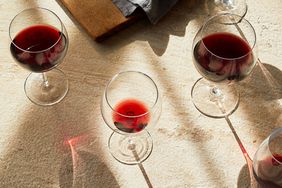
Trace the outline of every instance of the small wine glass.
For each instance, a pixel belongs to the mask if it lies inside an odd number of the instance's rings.
[[[37,7],[35,8],[26,9],[17,14],[12,20],[9,27],[9,34],[11,41],[10,50],[13,57],[17,63],[28,70],[32,71],[27,78],[24,85],[25,94],[33,103],[44,106],[56,104],[64,98],[68,91],[68,81],[64,73],[60,70],[56,68],[63,60],[67,52],[68,46],[68,37],[67,32],[60,18],[52,11],[44,8]]]
[[[125,71],[117,74],[110,80],[106,87],[102,98],[101,109],[102,116],[105,122],[113,131],[108,142],[108,146],[113,157],[120,162],[126,164],[136,164],[140,163],[148,158],[152,151],[153,143],[151,136],[148,130],[149,127],[156,124],[161,114],[161,102],[158,88],[154,81],[147,75],[141,72],[133,71]]]
[[[262,142],[254,156],[253,161],[253,170],[256,181],[255,187],[262,188],[277,188],[282,187],[282,127],[275,129],[263,142]]]
[[[207,0],[207,2],[208,8],[211,13],[211,14],[226,13],[230,13],[238,15],[242,17],[243,17],[246,15],[248,8],[246,1],[247,0]]]
[[[192,100],[196,108],[202,113],[210,117],[218,118],[225,117],[235,111],[239,103],[239,93],[236,89],[234,82],[242,80],[252,72],[257,60],[257,55],[256,34],[254,29],[248,21],[238,15],[227,13],[222,13],[214,16],[207,20],[196,35],[193,41],[193,61],[195,66],[198,71],[204,78],[199,79],[193,86],[191,92]]]

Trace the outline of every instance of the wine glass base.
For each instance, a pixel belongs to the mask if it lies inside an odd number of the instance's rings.
[[[30,101],[38,105],[47,106],[49,106],[57,103],[61,101],[66,95],[68,91],[68,81],[64,73],[60,70],[56,68],[55,68],[51,70],[43,73],[30,73],[25,82],[24,88],[25,90],[26,95]],[[48,81],[48,83],[44,81],[43,74],[45,74],[45,76]]]
[[[206,0],[206,5],[210,15],[215,15],[219,13],[230,13],[238,15],[243,18],[247,14],[248,8],[248,7],[245,1],[243,0],[236,1],[232,0]]]
[[[212,83],[203,78],[199,78],[193,86],[191,92],[192,101],[193,101],[195,107],[203,114],[209,117],[218,118],[222,118],[231,114],[236,110],[239,104],[239,100],[240,98],[239,93],[235,87],[231,84],[223,83],[217,83],[213,85],[212,84]],[[213,93],[216,92],[218,93]]]
[[[143,132],[139,134],[133,136],[129,135],[122,135],[115,132],[112,133],[110,137],[108,142],[108,146],[113,157],[120,162],[124,164],[132,165],[140,163],[146,160],[150,155],[152,151],[153,147],[153,142],[151,136],[148,131],[144,130],[143,131]]]

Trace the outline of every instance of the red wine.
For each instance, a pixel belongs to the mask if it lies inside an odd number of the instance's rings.
[[[212,34],[205,37],[195,45],[194,51],[194,55],[195,63],[196,67],[201,74],[208,79],[214,81],[220,81],[226,79],[232,80],[234,79],[238,80],[242,79],[250,73],[255,64],[254,58],[252,52],[252,50],[248,43],[240,37],[230,33],[225,33],[221,32]]]
[[[65,35],[55,28],[50,26],[44,25],[36,25],[26,28],[18,33],[13,40],[10,47],[10,50],[13,56],[16,60],[18,62],[24,67],[34,72],[43,72],[48,70],[56,65],[61,62],[65,55],[67,50],[67,40]]]
[[[254,176],[255,178],[259,188],[282,188],[282,154],[275,154],[274,157],[270,157],[258,162],[258,174],[255,173],[255,170],[254,172]],[[279,182],[280,185],[276,184]]]
[[[138,132],[144,129],[147,125],[149,121],[150,117],[148,109],[142,102],[134,99],[127,99],[123,101],[122,101],[116,105],[114,109],[115,111],[113,114],[113,120],[116,127],[120,130],[125,132],[132,133]]]

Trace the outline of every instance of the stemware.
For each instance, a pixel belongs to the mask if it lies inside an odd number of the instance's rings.
[[[223,12],[235,14],[240,16],[243,17],[246,15],[248,8],[246,1],[247,0],[207,0],[207,3],[209,11],[213,14],[223,13]]]
[[[217,118],[229,115],[237,109],[239,102],[239,93],[236,88],[234,82],[242,80],[250,74],[256,64],[257,56],[256,34],[254,29],[248,21],[238,15],[227,13],[222,13],[214,16],[207,20],[196,35],[193,41],[193,61],[196,68],[203,77],[194,84],[191,92],[192,100],[196,108],[202,113],[208,116]]]
[[[275,129],[263,142],[262,142],[254,156],[253,161],[253,166],[254,176],[256,180],[255,187],[262,188],[275,188],[282,187],[282,127]]]
[[[24,89],[27,97],[34,103],[40,105],[51,105],[57,103],[63,99],[67,93],[68,89],[68,81],[64,73],[60,70],[56,68],[63,60],[67,52],[68,46],[68,37],[67,32],[60,18],[52,11],[44,8],[37,7],[35,8],[25,9],[16,15],[12,20],[9,27],[9,34],[11,41],[10,50],[13,57],[17,63],[28,70],[32,71],[27,78],[24,85]]]
[[[101,112],[105,122],[113,131],[108,142],[108,146],[113,157],[122,163],[127,164],[136,164],[141,162],[148,158],[152,151],[153,143],[151,136],[148,130],[151,125],[155,125],[160,116],[161,110],[161,102],[158,88],[154,81],[147,75],[141,72],[133,71],[125,71],[117,74],[110,80],[106,87],[102,98],[101,107]]]

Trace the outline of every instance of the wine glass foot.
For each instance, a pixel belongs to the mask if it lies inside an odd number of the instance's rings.
[[[238,15],[243,18],[247,14],[248,8],[247,4],[246,4],[245,0],[236,0],[238,1],[230,0],[213,0],[215,1],[210,0],[206,0],[206,5],[210,14],[213,15],[215,15],[219,13],[230,13]]]
[[[146,160],[150,155],[152,151],[153,147],[153,142],[151,136],[148,131],[144,130],[143,131],[143,132],[139,134],[133,135],[135,136],[128,135],[124,135],[113,132],[110,137],[108,142],[108,146],[113,157],[120,162],[124,164],[133,165],[140,163]]]
[[[66,75],[60,70],[56,68],[55,68],[51,70],[43,73],[30,73],[25,82],[24,88],[25,90],[26,95],[30,101],[38,105],[45,106],[49,106],[60,102],[66,95],[68,91],[68,81]]]
[[[195,107],[203,114],[209,117],[218,118],[222,118],[231,114],[236,110],[239,104],[239,100],[240,98],[239,93],[235,87],[231,84],[221,83],[217,83],[213,85],[212,83],[203,78],[199,78],[193,86],[191,91],[192,103],[193,101]]]

